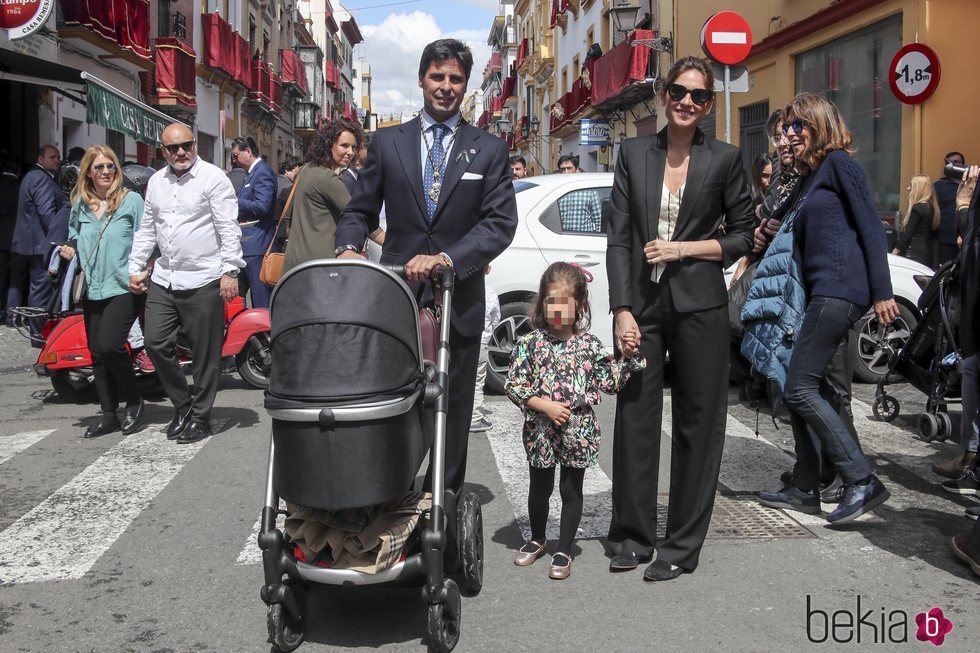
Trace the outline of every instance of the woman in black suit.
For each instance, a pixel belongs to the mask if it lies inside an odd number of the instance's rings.
[[[936,268],[935,260],[937,244],[935,233],[940,223],[940,212],[932,181],[927,175],[916,175],[911,180],[908,187],[909,197],[909,208],[902,222],[902,231],[892,252],[896,255],[903,255],[931,268]]]
[[[652,557],[656,535],[656,506],[663,406],[664,364],[668,352],[672,365],[672,446],[667,538],[658,548],[657,560],[643,573],[646,580],[668,580],[695,569],[712,511],[726,427],[729,342],[726,288],[722,270],[752,250],[753,207],[739,150],[702,133],[697,127],[713,107],[713,77],[711,65],[703,59],[685,56],[670,67],[661,96],[668,125],[655,136],[626,139],[620,147],[612,195],[608,234],[607,263],[616,346],[629,356],[637,343],[649,366],[629,382],[617,402],[613,459],[613,511],[608,540],[613,553],[609,571],[629,570]]]

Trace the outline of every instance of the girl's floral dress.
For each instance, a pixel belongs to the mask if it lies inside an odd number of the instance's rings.
[[[539,468],[549,468],[559,464],[566,467],[583,468],[596,464],[600,441],[600,428],[592,407],[600,402],[600,392],[615,394],[626,384],[632,372],[643,369],[647,363],[639,353],[633,358],[618,360],[606,352],[598,338],[586,332],[565,340],[558,339],[545,330],[536,330],[519,339],[513,353],[505,388],[506,394],[525,414],[523,440],[530,465]],[[555,426],[545,414],[528,408],[525,403],[534,396],[570,403],[570,418],[562,427]]]

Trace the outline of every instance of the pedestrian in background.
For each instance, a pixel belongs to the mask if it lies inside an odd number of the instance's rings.
[[[566,154],[559,157],[557,164],[558,164],[558,168],[557,172],[560,174],[568,174],[581,172],[579,165],[579,159],[576,155]]]
[[[474,400],[473,414],[471,419],[470,432],[485,432],[491,428],[492,424],[487,417],[487,412],[484,393],[484,388],[486,381],[488,346],[494,329],[499,322],[501,317],[499,300],[494,290],[489,284],[485,284],[485,311],[484,330],[481,337],[481,346],[477,370]],[[489,275],[491,266],[487,265],[484,272]]]
[[[697,57],[682,57],[669,68],[661,96],[667,126],[655,135],[624,140],[620,147],[611,196],[606,258],[616,348],[631,356],[635,339],[648,365],[625,386],[617,402],[613,458],[612,516],[608,538],[612,554],[610,572],[628,571],[651,559],[656,544],[657,558],[644,572],[644,580],[665,581],[695,570],[711,518],[725,437],[730,343],[727,291],[722,270],[750,252],[755,218],[740,150],[704,134],[699,127],[714,105],[714,78],[710,62]],[[673,369],[670,486],[666,540],[657,544],[657,504],[665,369],[668,355]]]
[[[530,323],[535,330],[519,339],[514,349],[505,387],[506,394],[524,413],[523,441],[529,464],[528,510],[531,539],[516,552],[514,564],[527,567],[544,554],[547,546],[546,529],[556,467],[560,467],[559,488],[562,504],[558,540],[549,570],[549,577],[560,580],[569,577],[572,559],[571,549],[582,515],[585,468],[596,465],[600,443],[600,428],[593,407],[601,401],[600,393],[613,394],[620,391],[634,372],[642,369],[646,364],[636,347],[634,336],[627,336],[634,349],[632,356],[615,358],[606,352],[598,338],[588,332],[591,316],[587,285],[592,275],[574,264],[559,262],[551,265],[544,272],[530,314]]]
[[[798,167],[804,174],[799,198],[793,202],[796,213],[794,229],[799,268],[805,288],[805,310],[789,363],[784,398],[791,415],[797,458],[790,483],[777,493],[760,493],[760,500],[766,506],[820,513],[821,451],[826,451],[842,481],[841,502],[826,518],[833,524],[850,521],[882,504],[890,495],[866,459],[844,417],[823,392],[822,381],[828,365],[846,335],[873,304],[879,324],[889,325],[900,313],[893,297],[887,261],[887,241],[862,168],[852,157],[852,137],[836,106],[820,96],[802,92],[786,107],[783,130],[790,140]]]
[[[935,195],[940,211],[940,224],[936,231],[937,249],[936,267],[956,258],[960,252],[957,242],[956,207],[956,196],[960,180],[955,178],[947,177],[944,170],[943,177],[937,180],[934,185]],[[944,158],[944,169],[946,164],[951,164],[961,167],[965,166],[965,159],[963,154],[957,151],[953,151],[946,154]]]
[[[297,265],[310,260],[334,257],[336,227],[342,211],[350,200],[349,192],[336,171],[338,167],[334,154],[334,146],[345,132],[350,134],[346,121],[331,121],[325,123],[310,140],[305,151],[306,164],[298,174],[290,213],[291,219],[289,239],[282,270],[284,274]]]
[[[79,164],[79,176],[71,197],[68,242],[60,248],[60,254],[66,261],[78,256],[78,266],[84,274],[85,288],[82,305],[86,334],[101,411],[100,420],[84,432],[84,438],[95,438],[121,429],[125,436],[138,430],[144,409],[126,342],[132,326],[144,304],[144,296],[129,292],[128,260],[132,249],[133,238],[143,216],[144,204],[139,194],[125,189],[120,164],[115,153],[106,145],[96,145],[85,151]],[[125,400],[124,418],[121,424],[116,412],[120,398]]]
[[[892,253],[912,259],[930,268],[936,269],[937,245],[936,232],[941,222],[941,212],[935,196],[934,185],[927,175],[916,175],[911,180],[907,189],[909,196],[909,206],[901,222],[901,232]]]
[[[44,145],[40,149],[35,163],[21,181],[18,198],[18,213],[11,245],[11,252],[24,258],[29,284],[27,305],[40,308],[46,307],[54,292],[47,273],[48,257],[53,245],[62,243],[67,237],[68,199],[59,187],[55,176],[60,167],[59,150],[51,145]],[[22,306],[21,289],[13,283],[8,291],[7,307]],[[29,323],[34,345],[40,348],[40,319],[32,319]],[[15,260],[14,267],[19,267]]]
[[[224,303],[237,297],[239,269],[244,266],[238,217],[238,202],[231,183],[223,171],[198,157],[196,140],[188,126],[176,122],[165,128],[162,135],[163,152],[170,166],[152,175],[147,187],[144,214],[135,237],[129,261],[129,289],[137,294],[149,290],[145,313],[145,345],[165,391],[175,408],[175,414],[166,429],[167,438],[182,443],[191,443],[211,435],[210,415],[218,387],[224,326]],[[181,331],[189,340],[192,352],[193,390],[189,387],[176,356],[177,336]],[[146,265],[155,248],[159,248],[160,256],[149,271]]]
[[[280,164],[277,179],[277,186],[276,205],[274,213],[277,222],[282,214],[282,213],[298,172],[302,165],[301,161],[295,157],[289,156]]]
[[[23,277],[15,278],[12,274],[12,263],[11,244],[17,217],[17,206],[20,183],[21,160],[12,153],[4,151],[0,155],[0,320],[10,325],[13,319],[8,313],[7,297],[9,288],[13,285],[18,285],[23,293]]]
[[[363,140],[363,132],[358,124],[346,119],[338,119],[337,122],[340,129],[331,147],[331,155],[334,169],[347,189],[349,194],[353,194],[353,190],[359,174],[353,167],[358,160],[359,153],[362,148]]]
[[[526,161],[523,156],[511,156],[509,160],[514,179],[523,179],[529,176]]]
[[[756,207],[760,206],[763,202],[769,189],[773,171],[773,159],[769,153],[761,153],[753,160],[750,175],[750,191],[752,195],[753,202]]]
[[[268,308],[272,288],[260,280],[262,261],[274,233],[278,216],[274,214],[277,197],[277,184],[275,172],[261,157],[257,144],[251,137],[238,137],[232,143],[232,153],[239,165],[247,172],[238,193],[238,219],[242,234],[242,250],[246,264],[244,274],[239,280],[239,292],[244,296],[249,292],[252,308]]]

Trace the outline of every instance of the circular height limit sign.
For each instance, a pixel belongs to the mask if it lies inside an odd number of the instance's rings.
[[[933,94],[938,86],[941,72],[939,58],[931,48],[919,43],[913,43],[902,47],[895,55],[890,66],[888,79],[892,91],[899,101],[908,104],[917,104],[923,102]]]

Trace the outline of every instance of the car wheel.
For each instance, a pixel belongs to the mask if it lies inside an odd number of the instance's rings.
[[[502,395],[510,363],[511,355],[519,338],[532,330],[528,316],[531,306],[529,302],[512,302],[501,306],[501,318],[492,332],[488,345],[487,376],[486,386],[491,392]]]
[[[866,383],[876,383],[884,377],[888,369],[890,351],[898,352],[906,342],[917,323],[917,317],[906,306],[899,304],[899,317],[885,329],[883,334],[879,334],[878,321],[873,312],[859,320],[855,325],[851,340],[849,353],[854,367],[854,376],[858,381]]]

